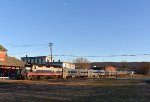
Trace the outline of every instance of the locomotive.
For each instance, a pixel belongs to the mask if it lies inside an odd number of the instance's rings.
[[[24,79],[34,80],[37,79],[42,79],[57,78],[61,78],[62,76],[62,68],[58,67],[53,67],[45,65],[32,64],[28,63],[29,64],[26,64],[24,69],[22,70],[22,74],[24,77]]]

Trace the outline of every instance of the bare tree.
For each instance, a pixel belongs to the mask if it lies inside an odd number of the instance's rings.
[[[139,74],[144,74],[145,75],[149,73],[150,69],[150,63],[148,62],[143,62],[139,64],[141,65],[140,66],[137,71]]]
[[[122,71],[126,71],[130,68],[129,67],[126,61],[122,61],[121,64],[121,69]]]
[[[81,69],[79,68],[84,69],[89,69],[90,67],[90,61],[89,63],[88,59],[80,57],[75,59],[74,58],[73,63],[77,64],[76,65],[76,68]]]

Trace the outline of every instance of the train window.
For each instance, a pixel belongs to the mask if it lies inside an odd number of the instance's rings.
[[[87,72],[80,72],[83,73],[89,73]]]
[[[55,71],[58,73],[63,72],[61,71]]]
[[[99,73],[97,72],[92,72],[95,73]]]
[[[77,71],[69,71],[69,73],[77,73]]]

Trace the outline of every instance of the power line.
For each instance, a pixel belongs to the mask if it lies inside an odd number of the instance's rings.
[[[136,56],[150,56],[150,54],[126,54],[127,55],[123,54],[123,55],[106,55],[106,56],[94,56],[94,55],[93,56],[65,55],[65,54],[62,54],[62,55],[52,55],[52,53],[51,53],[51,58],[52,58],[52,56],[56,56],[56,57],[87,57],[87,58],[102,58],[102,57],[136,57]],[[45,47],[44,48],[36,49],[28,52],[21,52],[21,53],[9,53],[13,55],[22,55],[22,54],[29,54],[29,53],[35,52],[35,51],[43,50]],[[52,60],[52,59],[51,60]]]
[[[55,56],[68,57],[130,57],[143,56],[150,56],[150,54],[125,54],[121,55],[113,55],[99,56],[85,56],[71,55],[52,55]]]
[[[34,47],[39,46],[47,46],[49,44],[25,44],[21,45],[15,44],[4,44],[2,45],[13,47],[32,47],[36,46]]]
[[[2,45],[13,47],[32,47],[47,46],[48,45],[50,48],[51,55],[50,53],[51,57],[51,62],[52,60],[52,56],[68,57],[94,57],[92,58],[96,57],[94,58],[99,57],[129,57],[144,56],[150,56],[150,53],[140,54],[129,54],[115,55],[88,55],[84,56],[74,55],[64,55],[66,54],[58,55],[52,55],[53,53],[52,54],[52,49],[53,43],[49,43],[49,44],[25,44],[21,45],[13,44],[4,44]],[[9,53],[15,55],[22,54],[26,54],[31,53],[38,50],[39,51],[40,50],[44,50],[42,49],[46,47],[44,47],[42,48],[27,52],[13,53]]]

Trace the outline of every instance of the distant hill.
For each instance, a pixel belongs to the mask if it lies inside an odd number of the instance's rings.
[[[93,67],[93,66],[100,67],[112,66],[120,68],[124,67],[128,67],[130,69],[136,69],[140,67],[140,63],[143,63],[141,62],[94,62],[90,63],[90,66]],[[149,61],[148,63],[150,63]]]

